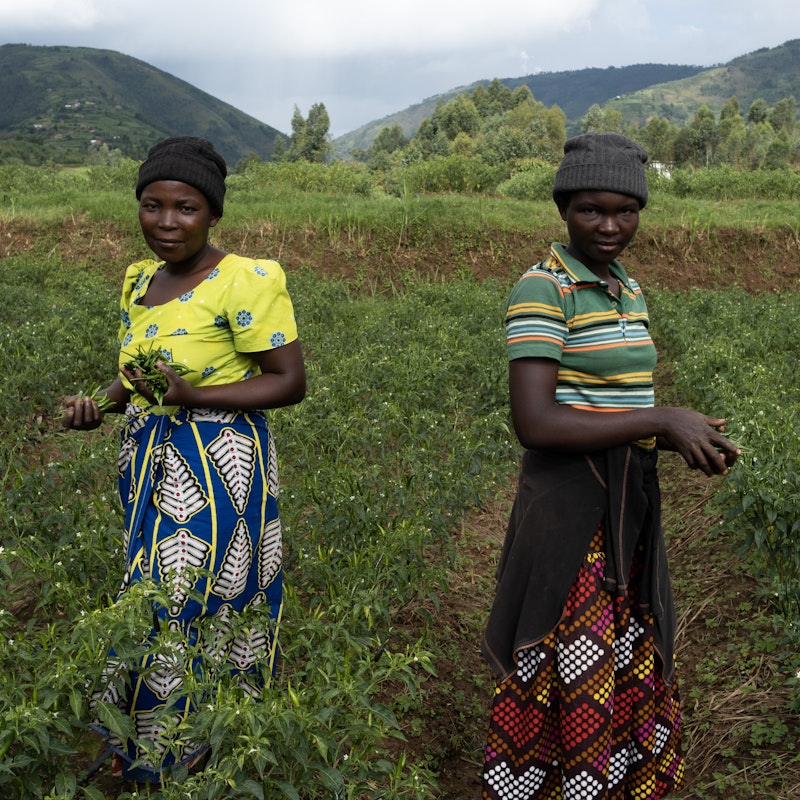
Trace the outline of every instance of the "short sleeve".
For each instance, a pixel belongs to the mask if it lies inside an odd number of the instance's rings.
[[[275,260],[243,260],[229,286],[224,302],[225,314],[233,337],[236,350],[243,353],[258,352],[277,348],[298,338],[293,304],[287,290],[285,272]]]
[[[557,278],[550,271],[536,267],[532,268],[522,276],[512,291],[509,299],[505,321],[507,340],[508,360],[526,357],[544,357],[560,361],[569,330],[567,322],[566,303],[564,290]]]
[[[158,266],[157,262],[150,260],[146,260],[129,265],[126,270],[120,296],[120,322],[117,339],[120,347],[124,348],[130,341],[131,318],[130,309],[136,298],[140,293],[143,286],[147,284]]]

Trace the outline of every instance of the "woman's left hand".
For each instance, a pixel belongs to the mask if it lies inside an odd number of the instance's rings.
[[[153,405],[178,406],[190,406],[197,405],[197,394],[195,388],[164,361],[159,360],[156,364],[156,368],[163,374],[166,380],[167,387],[164,391],[163,396],[158,397],[147,381],[143,380],[141,370],[131,370],[124,367],[120,367],[120,372],[132,385],[136,393],[147,399]]]

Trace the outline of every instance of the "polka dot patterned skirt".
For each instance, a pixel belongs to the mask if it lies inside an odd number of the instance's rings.
[[[483,800],[657,800],[680,788],[683,781],[680,704],[676,684],[665,685],[654,651],[652,617],[638,610],[640,560],[635,558],[627,598],[616,599],[602,587],[605,567],[603,528],[597,533],[570,593],[564,617],[557,628],[540,643],[519,653],[517,672],[497,686],[487,742],[482,795]]]

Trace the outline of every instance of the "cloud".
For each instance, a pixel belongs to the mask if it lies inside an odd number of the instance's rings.
[[[321,0],[299,0],[274,9],[263,8],[263,18],[280,35],[274,46],[288,55],[298,48],[317,57],[349,57],[355,55],[377,55],[388,52],[404,55],[480,49],[523,36],[529,40],[543,40],[580,24],[599,5],[599,0],[575,0],[569,3],[534,3],[529,0],[502,0],[492,3],[466,3],[461,0],[406,0],[402,3],[390,4],[377,3],[373,0],[351,0],[345,4]]]
[[[26,0],[22,3],[17,0],[0,0],[0,29],[5,30],[17,29],[35,31],[42,28],[61,28],[83,30],[89,29],[105,18],[109,18],[109,12],[113,17],[114,9],[105,9],[103,4],[89,0]]]
[[[377,3],[373,0],[294,0],[288,3],[255,3],[250,0],[228,0],[223,5],[213,0],[195,0],[191,5],[164,3],[144,16],[141,3],[123,0],[112,3],[102,0],[0,0],[0,25],[3,29],[48,36],[59,30],[65,34],[96,29],[107,41],[114,40],[117,45],[152,43],[189,56],[201,46],[216,59],[227,57],[250,58],[259,53],[268,53],[270,57],[350,58],[355,56],[372,57],[393,53],[402,56],[495,48],[498,42],[518,40],[542,41],[581,25],[599,7],[599,0],[579,0],[546,4],[520,0],[498,0],[490,4],[466,3],[461,0],[407,0],[394,4]]]
[[[671,63],[717,63],[721,46],[734,55],[762,46],[774,46],[800,32],[800,4],[788,4],[783,0],[710,0],[602,0],[558,0],[546,3],[527,0],[495,0],[490,3],[468,3],[463,0],[405,0],[401,3],[380,3],[373,0],[299,0],[283,3],[246,0],[193,0],[192,4],[162,3],[146,8],[137,0],[0,0],[0,27],[7,41],[91,46],[113,49],[151,61],[179,58],[210,63],[275,61],[282,59],[294,65],[309,60],[425,58],[483,63],[493,60],[515,65],[553,63],[555,69],[640,63],[642,56]],[[687,62],[687,51],[695,56]]]

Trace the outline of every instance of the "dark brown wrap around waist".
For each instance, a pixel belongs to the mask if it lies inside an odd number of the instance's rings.
[[[516,669],[516,653],[540,641],[555,629],[563,613],[568,595],[599,524],[604,521],[606,540],[606,588],[617,594],[626,594],[634,551],[641,541],[644,565],[639,603],[641,609],[653,614],[655,623],[655,646],[662,659],[664,680],[671,684],[674,676],[674,654],[675,614],[661,523],[659,486],[656,469],[657,451],[646,451],[632,444],[590,454],[566,454],[527,450],[524,454],[518,487],[497,572],[496,594],[480,648],[496,675],[503,681]]]

